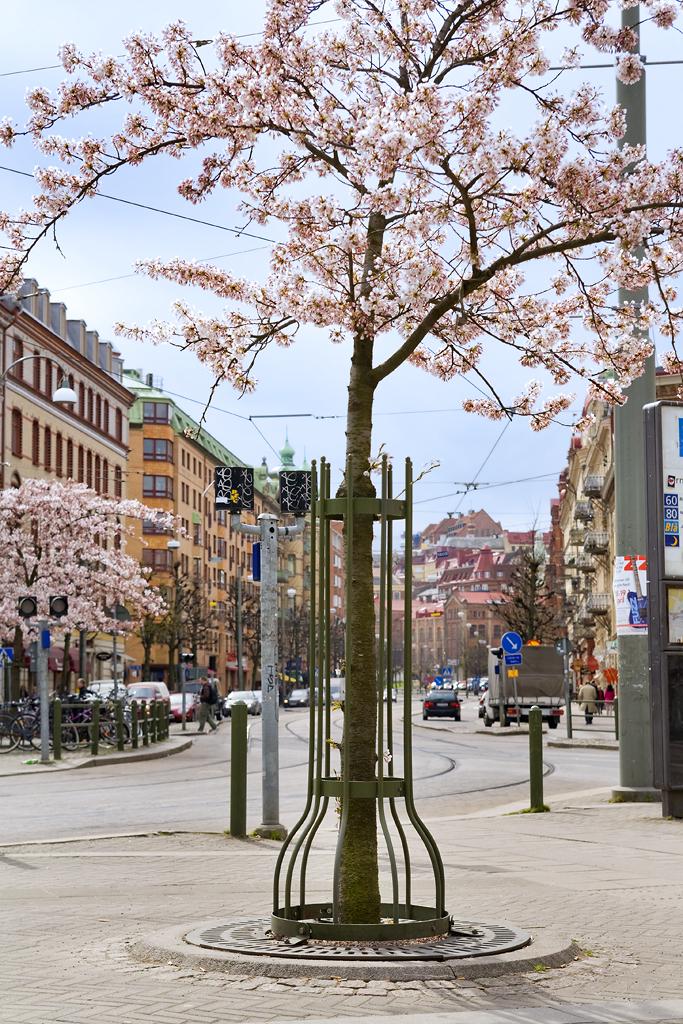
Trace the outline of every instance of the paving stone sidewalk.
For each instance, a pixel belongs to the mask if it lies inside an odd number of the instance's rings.
[[[134,961],[128,952],[131,942],[165,927],[216,917],[267,915],[276,844],[237,841],[215,834],[176,834],[0,848],[0,899],[3,910],[4,942],[0,965],[0,1020],[5,1024],[208,1024],[453,1013],[453,1024],[469,1024],[464,1012],[493,1014],[471,1018],[477,1024],[528,1021],[571,1024],[577,1005],[615,1001],[628,1010],[628,1002],[683,998],[683,823],[662,820],[658,806],[598,804],[560,807],[545,815],[520,815],[431,821],[446,862],[448,907],[458,918],[489,922],[508,921],[532,932],[545,927],[578,941],[586,955],[564,968],[514,976],[405,983],[349,982],[333,976],[323,979],[295,978],[237,977]],[[334,832],[322,835],[323,853],[311,859],[311,895],[324,892]],[[430,899],[430,885],[426,865],[417,865],[416,898]],[[632,1020],[675,1020],[662,1011],[661,1017],[633,1015]]]

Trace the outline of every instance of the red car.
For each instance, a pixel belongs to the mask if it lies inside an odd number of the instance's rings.
[[[170,693],[170,699],[169,718],[176,722],[182,722],[182,701],[183,697],[182,693]],[[198,694],[186,692],[185,696],[186,712],[186,721],[194,721],[196,713],[196,707],[198,700]]]

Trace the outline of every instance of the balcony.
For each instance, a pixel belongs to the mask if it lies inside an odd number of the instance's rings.
[[[609,614],[611,603],[610,595],[606,594],[592,594],[587,596],[586,603],[586,612],[595,615],[603,616]]]
[[[579,611],[578,618],[579,622],[585,627],[593,627],[595,624],[593,613],[588,609],[588,603],[584,604]]]
[[[569,541],[570,545],[579,545],[583,544],[584,536],[584,531],[579,528],[572,528],[569,532]]]
[[[585,536],[584,541],[584,552],[587,554],[595,554],[599,555],[606,554],[609,548],[609,533],[601,531],[588,531]]]
[[[576,502],[574,510],[574,516],[576,520],[584,522],[591,522],[593,519],[593,507],[591,502],[587,500],[581,500]]]
[[[601,498],[603,492],[605,479],[604,475],[590,474],[584,479],[583,492],[587,498]]]
[[[574,562],[574,568],[583,573],[594,573],[596,570],[596,566],[592,558],[586,554],[578,554]]]

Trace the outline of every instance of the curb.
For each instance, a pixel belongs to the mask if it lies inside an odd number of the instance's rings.
[[[475,729],[474,735],[482,735],[502,737],[517,736],[529,736],[529,728],[525,726],[520,727],[513,725],[508,726],[510,727],[494,729],[494,727]],[[542,726],[542,734],[546,736],[550,731],[547,726]]]
[[[294,978],[319,978],[398,981],[447,980],[505,976],[535,970],[538,964],[548,968],[562,967],[581,956],[581,947],[574,941],[569,941],[542,929],[532,940],[532,945],[510,953],[444,962],[432,961],[392,961],[355,963],[351,961],[294,960],[264,956],[250,956],[190,946],[185,942],[185,935],[198,928],[215,926],[226,921],[215,919],[161,930],[127,946],[129,957],[140,962],[165,964],[179,967],[245,977]]]
[[[547,746],[552,747],[569,749],[574,748],[604,750],[619,750],[619,742],[615,740],[610,741],[592,740],[557,739],[548,741]]]
[[[95,757],[90,757],[72,764],[58,764],[53,761],[46,765],[36,765],[37,771],[32,771],[28,768],[4,772],[0,770],[0,779],[12,777],[31,777],[35,778],[47,772],[61,772],[101,766],[107,766],[159,759],[183,752],[192,746],[193,740],[188,738],[179,743],[173,743],[173,739],[164,742],[173,744],[169,747],[156,748],[134,752],[112,754]]]

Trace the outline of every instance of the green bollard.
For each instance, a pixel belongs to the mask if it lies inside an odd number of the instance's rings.
[[[161,718],[163,739],[166,740],[169,735],[169,713],[165,701],[160,701],[160,714]]]
[[[543,748],[542,727],[543,721],[541,709],[537,706],[533,706],[529,713],[529,756],[530,778],[530,813],[546,812],[549,808],[544,804],[543,783]]]
[[[124,749],[124,733],[123,710],[121,699],[115,702],[115,724],[116,732],[117,750],[121,753]]]
[[[149,744],[149,731],[148,710],[148,706],[144,698],[141,702],[142,730],[142,737],[143,747],[147,747]]]
[[[615,738],[618,742],[619,738],[619,713],[618,704],[619,702],[616,696],[613,701],[614,719]]]
[[[139,745],[138,718],[138,708],[137,701],[133,700],[131,703],[131,741],[132,749],[137,750]]]
[[[91,732],[91,754],[95,756],[98,754],[99,750],[100,713],[100,701],[96,700],[93,705],[92,711]]]
[[[247,724],[248,710],[245,703],[236,703],[231,709],[231,764],[230,787],[230,835],[237,838],[244,838],[246,834],[247,763]]]
[[[158,721],[157,708],[157,703],[155,699],[150,702],[150,743],[155,744],[157,741],[157,725]]]
[[[61,745],[62,713],[61,699],[55,698],[53,702],[53,752],[54,760],[60,760],[62,755]]]

